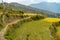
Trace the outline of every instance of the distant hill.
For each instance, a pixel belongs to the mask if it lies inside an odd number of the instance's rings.
[[[22,11],[30,13],[39,13],[45,15],[47,17],[58,17],[56,13],[45,10],[35,8],[23,5],[16,3],[5,3],[5,6],[10,9],[18,10],[22,10]],[[1,3],[0,5],[2,5]]]
[[[60,13],[60,3],[50,2],[52,3],[48,2],[40,2],[42,3],[32,4],[29,6],[34,7],[40,9],[48,10],[53,12]]]

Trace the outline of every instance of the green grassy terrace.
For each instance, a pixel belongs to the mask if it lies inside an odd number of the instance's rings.
[[[15,26],[12,25],[9,27],[7,32],[5,36],[5,38],[7,38],[9,40],[55,40],[51,35],[51,33],[49,29],[49,28],[51,24],[51,23],[40,21],[42,20],[38,20],[36,21],[26,22],[21,25],[20,26],[21,23],[20,22],[14,25]],[[18,28],[17,29],[17,27],[18,27]]]

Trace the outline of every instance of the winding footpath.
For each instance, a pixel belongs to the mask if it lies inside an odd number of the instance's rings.
[[[12,22],[7,24],[5,27],[6,28],[3,28],[0,32],[0,40],[6,40],[4,37],[5,34],[8,28],[8,26],[19,22],[20,21],[28,19],[30,19],[30,17],[25,17],[27,18],[19,19],[18,19]]]
[[[19,19],[14,21],[10,23],[8,23],[5,27],[5,28],[0,31],[0,40],[6,40],[4,37],[4,35],[9,25],[15,24],[16,23],[20,21]]]

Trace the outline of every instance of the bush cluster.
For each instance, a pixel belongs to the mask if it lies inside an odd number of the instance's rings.
[[[36,15],[37,16],[32,16],[31,19],[34,20],[44,19],[45,17],[44,16]]]

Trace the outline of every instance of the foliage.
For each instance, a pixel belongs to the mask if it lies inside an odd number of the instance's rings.
[[[11,31],[9,27],[8,30],[5,35],[4,35],[6,39],[11,40],[12,40],[12,37],[8,35],[10,35],[9,31],[10,33]]]
[[[46,18],[43,16],[37,15],[35,16],[30,17],[33,19],[31,20],[37,20]]]
[[[3,24],[2,19],[2,15],[0,15],[0,30],[4,27]]]
[[[24,12],[20,10],[10,9],[9,8],[8,13],[15,14],[24,14]]]
[[[2,5],[1,7],[0,5],[0,9],[3,9]]]
[[[3,27],[3,26],[0,22],[0,31]]]
[[[56,22],[54,22],[52,27],[54,27],[56,38],[57,36],[57,40],[60,40],[60,21]]]

